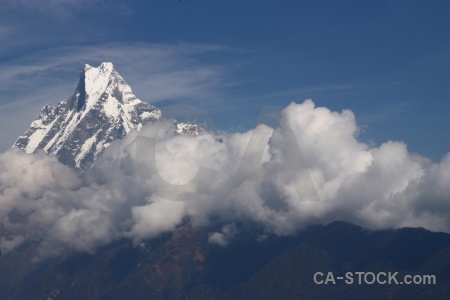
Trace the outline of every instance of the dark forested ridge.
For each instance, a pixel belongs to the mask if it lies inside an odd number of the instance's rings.
[[[38,245],[30,243],[13,252],[0,257],[0,299],[223,299],[446,299],[450,292],[450,234],[432,232],[419,228],[371,231],[345,222],[335,222],[325,226],[316,226],[308,228],[294,237],[271,237],[259,242],[250,234],[242,236],[225,248],[209,244],[206,231],[194,229],[187,225],[181,226],[175,231],[135,247],[130,241],[124,240],[100,249],[94,255],[69,252],[39,263],[30,263]],[[314,283],[313,278],[315,272],[332,272],[336,276],[342,276],[347,272],[399,272],[398,279],[402,279],[404,275],[436,275],[436,285],[375,284],[347,284],[340,282],[318,285]]]

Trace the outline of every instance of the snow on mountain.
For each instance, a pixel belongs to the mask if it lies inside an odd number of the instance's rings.
[[[176,135],[191,135],[195,136],[198,135],[201,130],[199,126],[195,124],[192,124],[182,123],[175,120],[174,123],[176,127],[175,134]]]
[[[147,122],[154,122],[162,119],[161,111],[157,108],[138,99],[132,92],[130,87],[114,69],[113,64],[107,61],[96,68],[86,64],[80,75],[80,79],[74,94],[68,99],[61,101],[56,108],[48,103],[34,120],[28,130],[21,136],[17,140],[13,146],[21,149],[28,153],[32,153],[39,149],[43,149],[47,153],[52,153],[57,155],[61,162],[79,169],[84,169],[90,166],[114,140],[121,139],[133,129],[140,130]],[[197,135],[200,130],[198,126],[174,122],[176,129],[176,134],[184,134]]]

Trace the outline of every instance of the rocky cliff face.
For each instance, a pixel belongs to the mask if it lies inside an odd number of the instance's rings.
[[[24,135],[18,138],[13,147],[17,147],[28,153],[32,153],[40,149],[48,153],[56,154],[62,163],[80,169],[84,169],[90,166],[114,140],[123,139],[132,129],[139,130],[148,122],[154,122],[162,119],[161,111],[157,108],[138,99],[132,92],[130,87],[115,70],[112,63],[106,62],[96,68],[86,64],[81,73],[78,85],[73,95],[69,98],[62,101],[56,107],[46,104]],[[201,130],[198,126],[175,122],[175,134],[187,134],[196,135]]]

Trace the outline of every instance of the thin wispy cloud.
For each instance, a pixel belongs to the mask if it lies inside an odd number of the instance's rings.
[[[354,84],[333,84],[331,85],[325,85],[319,86],[319,85],[299,87],[299,88],[280,91],[269,93],[248,97],[245,99],[249,100],[273,98],[277,99],[284,98],[293,98],[301,96],[308,94],[320,92],[335,92],[340,91],[351,90],[356,88]]]
[[[1,60],[1,55],[7,52],[8,50],[13,48],[22,43],[24,42],[22,41],[16,37],[18,31],[16,27],[13,25],[5,23],[0,23],[0,42],[2,46],[0,48],[0,58]]]
[[[116,13],[128,14],[132,14],[133,10],[124,3],[113,3],[112,1],[98,0],[37,0],[33,1],[21,0],[3,0],[0,11],[17,11],[21,12],[28,11],[35,13],[44,14],[47,16],[63,21],[68,18],[73,18],[77,13],[90,12],[99,12],[102,10],[110,10],[113,8]]]
[[[51,78],[56,79],[63,74],[63,78],[72,77],[87,63],[96,65],[104,61],[112,61],[116,68],[136,90],[142,90],[150,98],[145,100],[155,102],[167,99],[205,97],[216,93],[223,83],[223,77],[227,70],[225,66],[209,64],[199,61],[196,56],[210,52],[229,51],[229,48],[215,45],[201,44],[147,44],[143,43],[133,44],[116,43],[96,46],[72,46],[43,52],[3,65],[0,72],[1,90],[13,89],[24,84],[35,85],[38,90],[54,84],[49,82],[45,85],[45,81]]]
[[[377,107],[370,112],[362,113],[360,115],[360,120],[365,123],[379,123],[384,122],[390,119],[401,118],[404,114],[411,113],[414,109],[414,103],[408,102],[401,101],[395,102],[385,104]]]

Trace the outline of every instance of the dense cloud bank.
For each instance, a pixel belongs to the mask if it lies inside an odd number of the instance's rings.
[[[133,239],[136,243],[174,229],[186,219],[196,226],[221,225],[222,231],[210,233],[210,242],[225,246],[239,233],[236,225],[248,222],[260,225],[265,234],[287,235],[295,233],[306,225],[343,220],[372,228],[392,228],[410,226],[420,226],[432,230],[450,232],[450,152],[438,164],[416,154],[409,153],[405,144],[401,142],[389,141],[373,149],[356,139],[358,129],[352,111],[333,112],[323,107],[316,107],[310,99],[301,104],[293,103],[283,110],[278,128],[259,125],[249,132],[220,135],[224,142],[218,142],[215,135],[207,133],[197,137],[187,136],[173,136],[173,123],[167,122],[147,125],[142,132],[132,132],[125,140],[114,143],[96,163],[94,168],[81,174],[59,163],[56,158],[42,153],[27,155],[15,149],[0,154],[0,248],[8,252],[27,240],[41,241],[39,256],[56,254],[65,249],[92,252],[98,247],[123,237]]]

